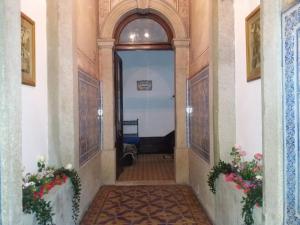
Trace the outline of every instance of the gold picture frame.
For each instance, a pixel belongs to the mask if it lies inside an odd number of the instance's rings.
[[[260,18],[260,7],[259,5],[256,9],[247,16],[245,21],[246,33],[246,51],[247,57],[246,55],[247,69],[247,82],[255,80],[261,78],[261,39]]]
[[[36,76],[35,49],[35,22],[23,13],[21,13],[21,60],[22,80],[22,84],[33,86],[37,85],[36,84]]]

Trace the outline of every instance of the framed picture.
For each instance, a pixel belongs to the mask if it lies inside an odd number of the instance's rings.
[[[27,16],[23,13],[21,15],[21,60],[22,80],[22,84],[31,85],[29,86],[34,86],[36,85],[35,74],[35,42],[35,24],[33,20],[32,20]]]
[[[260,18],[260,7],[258,7],[248,16],[247,16],[245,24],[246,26],[246,41],[247,63],[247,82],[258,79],[261,77],[261,39]]]
[[[141,81],[137,81],[137,90],[140,91],[151,91],[152,89],[152,80],[139,80]]]

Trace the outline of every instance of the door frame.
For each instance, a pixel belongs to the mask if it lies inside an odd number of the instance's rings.
[[[114,99],[113,90],[114,86],[113,79],[114,75],[113,68],[113,57],[115,46],[114,31],[122,19],[126,16],[139,12],[143,10],[160,16],[170,27],[173,33],[172,47],[174,51],[175,60],[174,61],[175,85],[175,131],[176,135],[175,140],[175,173],[176,183],[185,184],[189,184],[189,164],[188,166],[189,153],[187,145],[187,137],[186,133],[187,123],[186,115],[187,93],[186,84],[189,73],[189,41],[185,27],[177,11],[168,4],[161,1],[149,0],[147,5],[137,4],[136,0],[130,0],[119,3],[110,13],[102,26],[100,37],[98,41],[100,60],[100,76],[103,81],[103,104],[104,114],[103,127],[104,131],[103,138],[103,147],[101,165],[101,177],[104,184],[115,184],[116,180],[116,168],[115,161],[116,153],[114,145],[114,120],[111,116],[114,112]]]

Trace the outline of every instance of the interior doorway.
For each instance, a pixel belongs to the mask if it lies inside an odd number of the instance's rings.
[[[142,15],[135,14],[127,18],[119,26],[116,32],[116,38],[117,42],[115,54],[115,113],[116,149],[117,181],[121,182],[174,181],[175,177],[174,155],[175,141],[175,97],[174,54],[171,43],[172,37],[172,33],[166,24],[158,17],[152,14]]]

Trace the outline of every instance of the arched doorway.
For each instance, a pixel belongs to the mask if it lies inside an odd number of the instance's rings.
[[[114,72],[115,80],[115,129],[116,151],[116,176],[118,183],[133,182],[137,184],[159,182],[174,183],[175,111],[174,68],[174,55],[172,43],[173,38],[173,34],[167,23],[160,17],[151,13],[146,14],[134,14],[127,17],[120,23],[115,32]]]
[[[102,179],[105,184],[114,184],[116,180],[116,166],[115,161],[116,157],[115,142],[115,122],[113,116],[115,111],[114,102],[114,69],[113,56],[115,47],[115,33],[117,28],[126,17],[138,13],[146,14],[151,13],[164,20],[168,25],[173,34],[171,45],[175,53],[175,64],[174,68],[175,74],[175,93],[176,97],[175,106],[175,128],[176,132],[175,141],[175,177],[177,183],[188,183],[188,153],[186,133],[186,81],[189,71],[189,42],[185,28],[181,19],[175,10],[171,6],[164,2],[156,0],[142,1],[131,0],[131,1],[122,2],[114,8],[106,19],[102,27],[99,40],[98,40],[100,59],[100,72],[103,82],[103,98],[104,120],[103,129],[104,129],[101,171]]]

